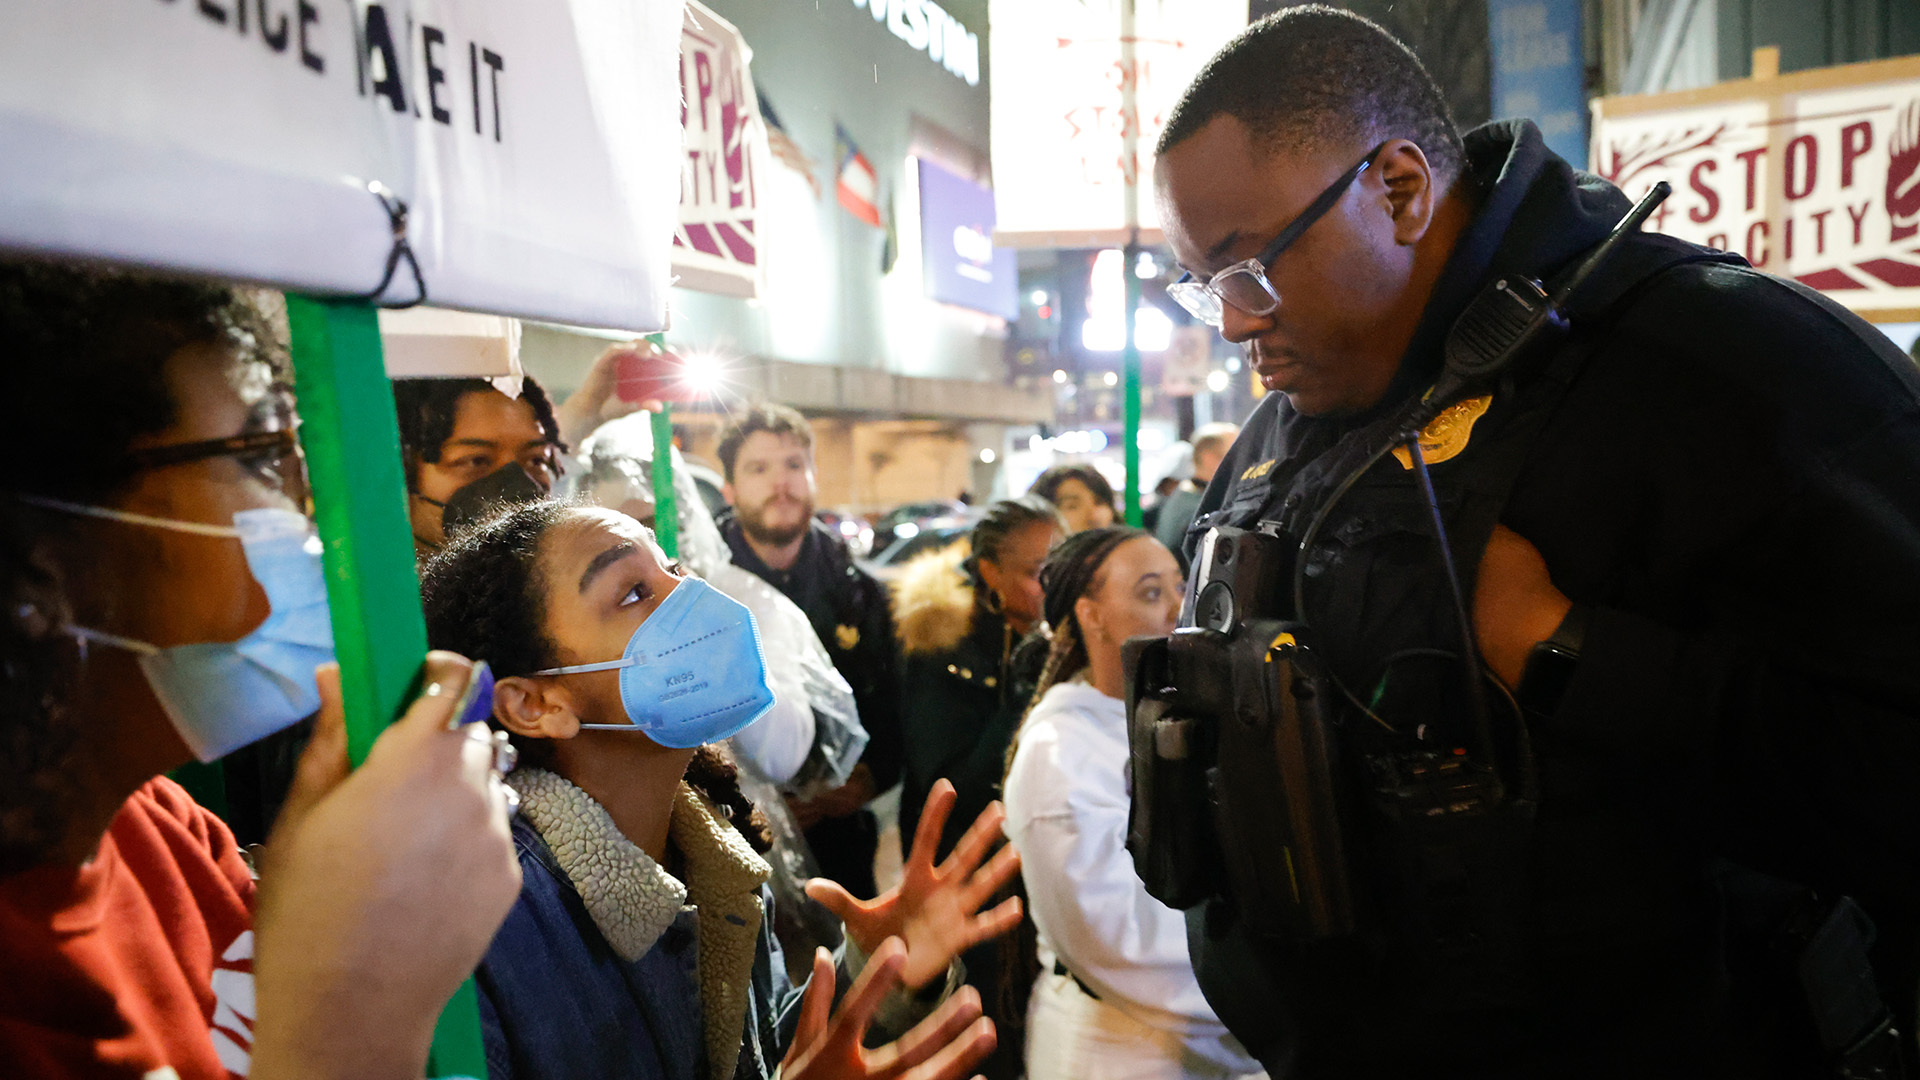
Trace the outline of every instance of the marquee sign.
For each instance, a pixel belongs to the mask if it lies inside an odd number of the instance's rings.
[[[1878,322],[1920,319],[1920,58],[1908,57],[1725,83],[1695,91],[1596,100],[1590,168],[1637,198],[1662,179],[1675,189],[1647,228],[1743,255],[1757,268],[1797,279]]]
[[[1128,239],[1127,203],[1129,188],[1136,192],[1143,242],[1159,243],[1152,177],[1152,149],[1175,102],[1213,53],[1248,24],[1248,0],[992,0],[989,10],[992,156],[998,216],[995,238],[1003,246],[1118,247]],[[1122,35],[1123,3],[1133,6],[1133,33]],[[1126,146],[1129,133],[1137,136],[1137,151],[1129,157]]]
[[[380,286],[395,245],[389,206],[406,206],[405,234],[430,300],[437,305],[636,330],[662,326],[679,174],[676,64],[683,4],[674,0],[8,0],[0,16],[0,248],[80,255],[258,281],[325,294],[371,294]],[[404,261],[380,294],[388,302],[412,299],[418,289]]]

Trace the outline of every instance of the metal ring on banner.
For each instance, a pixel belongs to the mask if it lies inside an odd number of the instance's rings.
[[[425,303],[428,294],[423,275],[408,238],[408,207],[405,201],[380,181],[368,181],[367,189],[380,203],[388,216],[393,240],[381,281],[372,291],[364,295],[365,299],[380,306],[397,309],[408,308]],[[402,260],[406,262],[416,283],[417,297],[403,303],[381,303],[379,298],[391,283]]]

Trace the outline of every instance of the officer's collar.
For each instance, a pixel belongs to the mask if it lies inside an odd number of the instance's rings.
[[[1484,125],[1464,134],[1465,168],[1461,183],[1468,184],[1477,207],[1473,220],[1461,234],[1440,275],[1394,379],[1379,405],[1341,426],[1359,427],[1387,413],[1430,385],[1439,372],[1446,336],[1469,301],[1496,275],[1516,272],[1543,279],[1600,240],[1630,205],[1622,194],[1598,178],[1578,172],[1547,148],[1537,127],[1529,120],[1507,120]]]

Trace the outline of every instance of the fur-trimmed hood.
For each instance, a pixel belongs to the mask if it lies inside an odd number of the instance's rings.
[[[956,647],[975,630],[975,594],[962,564],[970,552],[970,544],[965,539],[907,562],[891,585],[891,600],[897,638],[908,656],[944,653]]]

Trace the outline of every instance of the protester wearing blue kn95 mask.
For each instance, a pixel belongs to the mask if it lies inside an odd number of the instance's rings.
[[[987,907],[1018,866],[1018,854],[998,843],[1004,811],[992,804],[938,866],[932,853],[956,797],[950,783],[934,786],[899,886],[872,900],[857,900],[838,884],[816,879],[806,889],[845,923],[846,946],[837,959],[820,949],[805,989],[793,987],[773,928],[765,822],[741,793],[733,764],[714,742],[739,732],[772,704],[759,634],[748,610],[665,558],[648,528],[613,510],[545,501],[516,507],[456,535],[423,569],[430,642],[485,660],[498,678],[492,722],[512,735],[522,762],[507,778],[522,800],[514,832],[524,878],[521,893],[476,974],[490,1075],[495,1080],[771,1077],[787,1080],[960,1080],[992,1048],[995,1036],[974,988],[961,986],[957,955],[1018,923],[1018,900]],[[870,1051],[862,1047],[870,1030],[893,1042]],[[830,1017],[842,979],[851,984]]]
[[[547,668],[536,675],[582,674],[616,669],[628,723],[581,723],[581,730],[637,730],[668,749],[690,749],[733,736],[771,709],[774,697],[767,681],[765,659],[758,629],[747,608],[699,578],[683,578],[671,587],[657,609],[632,633],[621,660]]]

